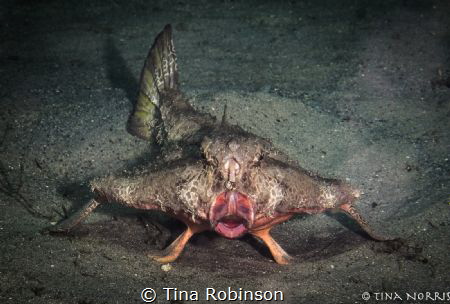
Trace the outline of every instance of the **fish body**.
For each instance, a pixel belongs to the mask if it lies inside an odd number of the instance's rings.
[[[297,213],[317,213],[332,209],[340,209],[355,219],[369,235],[378,240],[388,239],[374,233],[353,206],[360,192],[344,182],[323,178],[308,172],[290,160],[267,140],[245,131],[238,126],[228,124],[224,119],[219,122],[210,115],[198,112],[189,103],[180,90],[178,80],[178,72],[171,28],[168,24],[157,37],[147,57],[141,75],[140,88],[135,108],[128,122],[128,131],[135,136],[163,146],[184,148],[193,153],[181,153],[181,157],[164,156],[170,160],[155,169],[138,171],[131,175],[122,177],[111,176],[95,179],[90,184],[95,197],[75,214],[50,229],[54,231],[68,231],[78,224],[101,203],[119,203],[133,208],[162,211],[186,224],[186,230],[166,249],[166,253],[153,258],[163,263],[175,261],[192,235],[207,230],[213,230],[223,237],[234,239],[250,234],[262,240],[268,247],[277,263],[288,264],[291,258],[270,235],[270,230],[276,225],[288,220]],[[164,150],[166,154],[174,153],[169,148]]]

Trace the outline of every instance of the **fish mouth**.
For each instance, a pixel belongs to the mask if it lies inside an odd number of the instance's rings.
[[[250,199],[246,195],[236,191],[226,191],[219,194],[214,201],[210,209],[209,217],[212,227],[218,234],[231,239],[237,238],[247,233],[253,222],[254,218],[253,205]]]
[[[218,220],[218,221],[214,228],[216,232],[223,236],[231,239],[240,237],[245,234],[248,230],[248,222],[243,218],[233,215],[229,215],[231,216],[226,216]]]

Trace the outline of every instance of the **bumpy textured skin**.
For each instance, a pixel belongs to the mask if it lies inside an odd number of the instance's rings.
[[[201,203],[208,201],[207,196],[206,189],[208,182],[208,174],[201,162],[189,164],[182,164],[156,172],[140,172],[128,177],[115,177],[111,176],[104,178],[96,179],[91,182],[91,187],[99,201],[106,202],[117,202],[132,207],[142,209],[157,209],[175,214],[181,212],[189,214],[196,221],[206,219],[207,206]]]
[[[120,177],[112,176],[96,179],[91,182],[91,188],[99,201],[120,203],[132,207],[142,209],[155,209],[175,213],[182,212],[189,215],[194,222],[206,221],[208,212],[215,197],[220,193],[227,190],[226,184],[216,160],[199,160],[195,161],[184,159],[167,165],[162,169],[153,172],[137,171],[132,176]],[[271,216],[275,214],[293,212],[297,209],[321,210],[327,208],[335,208],[341,203],[354,201],[355,197],[350,187],[337,181],[331,181],[316,177],[312,177],[299,168],[290,166],[262,154],[259,149],[255,149],[257,155],[250,154],[252,160],[257,156],[257,161],[246,163],[248,167],[243,169],[242,177],[233,185],[233,189],[248,196],[255,204],[257,213]],[[247,139],[241,138],[244,146],[252,142],[257,142],[257,138],[251,137]],[[238,155],[242,155],[242,159],[249,159],[248,150],[240,150]]]
[[[287,264],[291,257],[269,236],[270,229],[277,224],[287,220],[295,213],[317,213],[328,209],[339,208],[355,219],[368,234],[379,240],[387,239],[374,233],[351,204],[359,197],[359,192],[343,182],[319,177],[305,171],[272,146],[269,142],[228,123],[223,119],[219,122],[209,115],[196,112],[179,90],[177,65],[169,24],[157,37],[146,60],[141,76],[141,84],[136,106],[129,120],[128,128],[131,134],[150,141],[155,141],[162,145],[165,159],[171,160],[151,169],[138,171],[128,176],[118,177],[112,176],[96,179],[90,183],[95,197],[75,214],[49,230],[57,232],[70,230],[92,212],[99,204],[113,202],[145,210],[160,210],[183,221],[187,227],[186,231],[168,247],[168,254],[155,258],[161,262],[170,262],[176,259],[192,235],[205,230],[214,230],[226,237],[235,238],[248,232],[266,243],[278,264]],[[179,153],[180,149],[188,152]]]

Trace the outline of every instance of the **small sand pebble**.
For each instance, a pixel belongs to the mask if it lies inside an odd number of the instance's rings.
[[[161,266],[161,268],[164,272],[168,272],[168,271],[172,270],[172,268],[171,264],[165,264]]]

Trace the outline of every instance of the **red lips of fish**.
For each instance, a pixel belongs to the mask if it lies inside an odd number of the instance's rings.
[[[246,233],[253,223],[254,218],[253,205],[249,198],[245,195],[236,191],[227,191],[219,194],[211,207],[209,217],[211,223],[215,231],[225,237],[230,238],[238,238]]]

